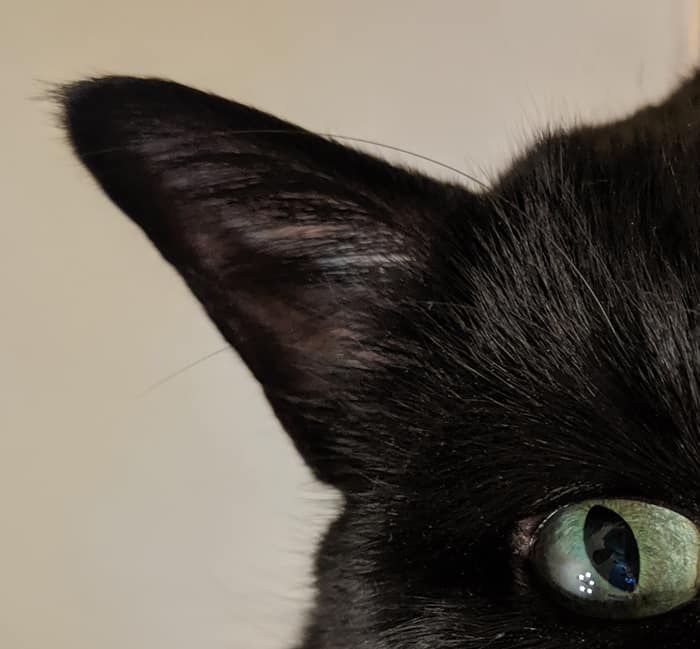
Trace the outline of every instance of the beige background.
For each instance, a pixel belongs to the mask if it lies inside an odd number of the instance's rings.
[[[617,114],[664,92],[687,67],[698,49],[698,8],[689,0],[567,0],[416,2],[403,1],[181,2],[174,0],[64,1],[4,0],[0,24],[2,217],[0,221],[0,310],[0,647],[6,649],[288,648],[301,621],[307,594],[309,554],[335,498],[313,483],[270,414],[257,387],[232,352],[220,353],[144,395],[156,381],[221,347],[223,343],[179,281],[136,230],[105,200],[68,152],[51,118],[51,105],[34,99],[45,91],[44,83],[112,72],[168,76],[250,103],[317,130],[374,139],[425,154],[480,176],[499,168],[533,130],[549,122]]]

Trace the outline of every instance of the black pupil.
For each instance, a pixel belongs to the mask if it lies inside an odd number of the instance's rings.
[[[587,554],[597,572],[613,586],[625,592],[633,592],[638,584],[639,576],[639,552],[636,540],[630,527],[620,515],[605,507],[598,505],[591,508],[587,515],[584,526],[584,543]]]

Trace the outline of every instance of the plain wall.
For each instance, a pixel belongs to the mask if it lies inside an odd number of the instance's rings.
[[[220,352],[150,391],[150,385],[225,345],[173,271],[129,222],[104,198],[67,150],[49,103],[39,99],[49,83],[104,73],[167,76],[259,107],[318,131],[368,138],[421,153],[484,178],[500,168],[537,128],[577,117],[600,119],[621,113],[662,94],[686,71],[698,47],[698,11],[692,0],[567,0],[415,2],[403,1],[192,2],[133,0],[105,3],[83,0],[4,0],[0,27],[2,144],[0,151],[3,207],[0,229],[0,642],[2,649],[192,649],[267,649],[291,647],[308,599],[310,551],[334,506],[335,496],[314,483],[279,427],[248,372],[231,352]],[[416,160],[419,167],[441,176],[446,171]]]

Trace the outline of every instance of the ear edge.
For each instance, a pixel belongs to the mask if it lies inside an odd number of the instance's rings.
[[[301,159],[310,165],[332,170],[330,181],[343,182],[349,178],[348,190],[363,188],[377,198],[396,221],[384,223],[387,227],[397,225],[415,235],[421,249],[430,249],[429,237],[440,229],[442,217],[468,216],[472,205],[471,193],[461,187],[447,185],[413,172],[391,166],[381,160],[338,144],[248,107],[167,81],[126,77],[108,77],[69,84],[63,90],[66,129],[75,152],[116,205],[145,230],[164,256],[184,277],[214,321],[245,360],[263,386],[277,414],[317,475],[324,481],[340,486],[358,478],[360,469],[338,450],[334,439],[325,440],[323,427],[311,421],[310,413],[296,411],[295,399],[311,398],[310,394],[285,391],[270,380],[268,367],[283,360],[266,358],[275,350],[256,327],[245,321],[239,313],[222,312],[231,296],[218,294],[211,276],[204,278],[205,288],[198,287],[191,258],[183,260],[177,251],[180,243],[167,225],[172,203],[152,191],[153,171],[139,150],[120,146],[125,134],[138,138],[144,124],[164,126],[163,120],[173,119],[170,111],[179,109],[182,128],[213,126],[218,131],[234,130],[237,138],[254,139],[290,160]],[[285,136],[260,134],[258,127],[272,124],[293,131]],[[227,323],[226,319],[235,321],[232,325],[249,330],[247,338]],[[435,222],[425,219],[427,212],[441,215]],[[300,277],[300,288],[309,289],[308,278]],[[372,232],[363,253],[372,252]],[[153,96],[162,90],[170,100]],[[290,325],[280,318],[280,327]]]

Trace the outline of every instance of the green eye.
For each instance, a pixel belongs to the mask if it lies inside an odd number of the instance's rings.
[[[700,587],[700,531],[690,520],[678,513],[662,507],[634,500],[606,499],[586,501],[560,509],[544,521],[539,529],[533,555],[535,569],[565,605],[584,615],[614,619],[639,618],[661,614],[689,602],[695,597]]]

